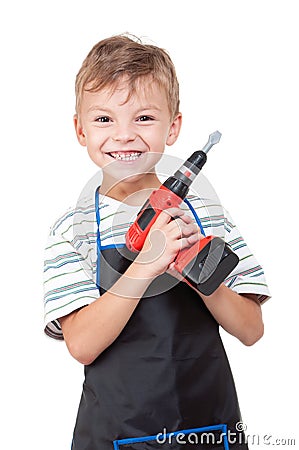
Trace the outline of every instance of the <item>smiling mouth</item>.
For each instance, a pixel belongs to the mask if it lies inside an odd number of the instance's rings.
[[[111,157],[117,160],[124,161],[133,161],[138,159],[142,153],[143,152],[135,151],[127,151],[125,152],[112,152],[108,153]]]

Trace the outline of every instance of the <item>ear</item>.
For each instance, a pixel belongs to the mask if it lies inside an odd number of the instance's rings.
[[[179,112],[172,122],[169,129],[169,133],[167,138],[166,143],[168,146],[173,145],[176,141],[179,135],[182,123],[182,114],[180,113]]]
[[[81,121],[78,115],[79,114],[75,114],[73,118],[75,129],[78,141],[82,146],[86,146],[86,137],[84,131],[82,127]]]

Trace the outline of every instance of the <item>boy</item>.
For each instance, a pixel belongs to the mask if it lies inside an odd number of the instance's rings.
[[[215,434],[212,448],[224,448],[220,432],[237,433],[236,424],[241,420],[233,379],[219,333],[219,325],[247,345],[255,343],[264,333],[260,303],[269,296],[262,270],[228,217],[224,219],[228,239],[240,258],[240,264],[222,285],[207,298],[174,277],[173,262],[179,250],[189,246],[201,238],[197,224],[182,207],[162,212],[153,226],[139,254],[132,262],[124,250],[124,237],[129,225],[127,217],[135,216],[151,191],[162,184],[154,170],[166,146],[174,144],[180,132],[182,116],[179,110],[179,90],[174,67],[167,53],[158,47],[143,44],[125,36],[116,36],[104,40],[95,45],[86,58],[76,78],[76,111],[74,122],[79,144],[86,146],[90,157],[103,172],[102,184],[84,202],[61,218],[52,228],[47,249],[45,291],[46,333],[53,337],[64,339],[71,355],[85,366],[85,380],[72,443],[72,450],[150,449],[162,447],[160,442],[146,437],[160,434],[163,429],[174,434],[183,430],[212,430]],[[242,435],[238,435],[234,449],[247,449]],[[179,449],[182,443],[166,441],[164,448]],[[200,211],[200,199],[194,198],[194,207]]]

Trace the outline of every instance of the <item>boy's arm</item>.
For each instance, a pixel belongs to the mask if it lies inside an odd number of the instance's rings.
[[[59,319],[66,344],[72,356],[83,364],[88,365],[118,337],[133,313],[140,299],[151,282],[150,278],[145,279],[141,266],[137,263],[133,262],[126,271],[113,286],[113,292],[108,291],[91,304],[73,312],[66,316]]]
[[[248,346],[252,345],[256,342],[263,336],[264,328],[260,303],[256,294],[238,294],[223,284],[221,284],[215,292],[209,296],[205,296],[200,294],[205,304],[218,323],[228,332],[239,339],[243,344]]]
[[[162,212],[152,227],[140,253],[127,270],[107,292],[90,304],[59,319],[67,347],[74,358],[86,365],[90,364],[118,337],[130,318],[144,293],[151,282],[159,275],[164,273],[176,256],[179,250],[192,244],[199,239],[198,227],[193,224],[189,216],[185,215],[181,209],[173,208],[173,209]],[[172,216],[180,217],[176,220],[171,220]]]

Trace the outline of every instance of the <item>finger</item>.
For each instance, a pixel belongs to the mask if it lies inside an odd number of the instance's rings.
[[[165,233],[166,231],[169,236],[171,233],[171,236],[177,238],[185,236],[189,236],[193,234],[197,234],[198,233],[198,229],[197,225],[191,222],[192,223],[184,223],[181,219],[177,219],[177,220],[170,222],[165,229]]]
[[[190,246],[193,245],[200,240],[203,236],[198,232],[196,233],[191,235],[187,237],[186,236],[187,241]]]
[[[168,214],[174,219],[182,217],[185,213],[184,212],[181,208],[177,207],[172,207],[164,210],[163,211]]]
[[[197,225],[193,224],[187,224],[189,225],[184,225],[182,228],[182,235],[185,237],[193,235],[198,235],[199,231]]]
[[[188,215],[184,213],[183,215],[178,218],[183,221],[183,222],[187,224],[194,223],[193,218]]]
[[[179,226],[177,227],[181,228],[187,225],[193,225],[197,227],[197,225],[196,225],[191,217],[183,213],[182,215],[178,216],[179,215],[174,216],[172,221],[168,222],[170,223],[174,226],[171,227],[171,229],[175,228],[175,226]]]
[[[179,250],[181,250],[187,247],[190,247],[195,244],[201,239],[202,235],[199,233],[195,233],[190,236],[186,237],[182,237],[182,238],[177,240]]]
[[[175,217],[180,217],[185,213],[179,208],[169,208],[167,209],[162,211],[157,218],[153,226],[159,228],[164,225],[168,223]]]

